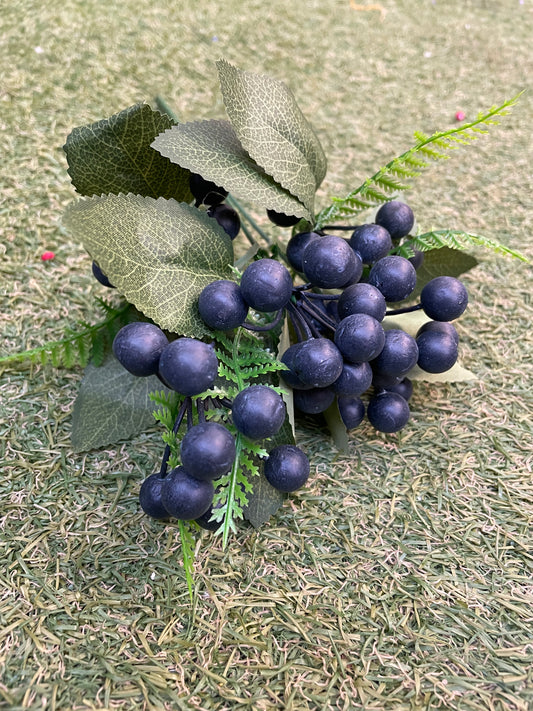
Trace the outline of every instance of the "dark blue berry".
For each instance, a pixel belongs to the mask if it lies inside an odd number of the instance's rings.
[[[279,431],[285,419],[286,411],[282,397],[273,389],[264,385],[252,385],[240,391],[234,399],[232,407],[233,422],[238,431],[250,439],[257,440],[273,436]]]
[[[214,330],[227,331],[236,328],[244,322],[248,313],[248,305],[243,299],[239,285],[229,280],[217,280],[207,285],[200,294],[198,305],[200,315],[205,324]]]
[[[410,410],[407,401],[398,393],[386,391],[374,396],[369,402],[367,409],[367,418],[376,430],[386,433],[392,433],[401,430],[408,422],[410,415]]]
[[[414,215],[412,209],[407,205],[399,201],[389,201],[380,207],[376,215],[375,222],[386,229],[393,240],[399,239],[409,234],[414,224]]]
[[[285,444],[274,448],[270,451],[269,456],[264,465],[264,475],[268,482],[276,489],[283,492],[291,492],[295,491],[303,486],[309,478],[310,470],[309,460],[303,451],[295,445]]]
[[[436,321],[448,322],[458,318],[465,310],[468,304],[468,293],[463,283],[457,279],[450,276],[441,276],[433,279],[426,284],[423,288],[420,295],[420,301],[424,311],[428,317]]]
[[[159,373],[164,382],[172,389],[184,395],[190,396],[199,394],[212,387],[218,372],[218,361],[213,346],[192,338],[182,337],[168,344],[161,354],[159,365]]]
[[[169,344],[167,337],[157,325],[147,322],[132,322],[120,329],[113,341],[113,353],[124,368],[134,375],[140,377],[146,377],[157,373],[162,352]]]

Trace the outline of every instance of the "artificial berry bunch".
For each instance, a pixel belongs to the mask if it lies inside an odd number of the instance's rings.
[[[186,562],[190,561],[192,522],[222,532],[224,545],[240,517],[261,525],[282,503],[283,495],[304,485],[311,471],[307,456],[295,443],[291,411],[322,416],[349,432],[366,418],[376,430],[392,434],[407,425],[413,380],[454,372],[458,354],[458,334],[452,322],[464,312],[469,298],[459,276],[478,262],[463,251],[474,245],[523,258],[499,243],[461,230],[415,230],[412,208],[397,199],[433,161],[448,157],[448,150],[469,144],[507,112],[518,96],[466,123],[428,136],[418,132],[414,144],[349,193],[317,211],[316,194],[326,174],[327,162],[317,135],[300,110],[291,91],[280,81],[240,70],[221,60],[217,66],[227,119],[180,123],[161,99],[158,111],[145,104],[133,106],[103,121],[73,130],[65,145],[71,180],[82,198],[67,209],[63,224],[88,249],[95,278],[125,302],[117,308],[102,300],[105,322],[63,339],[70,363],[76,347],[85,363],[89,354],[102,366],[88,378],[72,429],[79,449],[100,446],[131,435],[142,429],[136,413],[146,407],[147,389],[164,429],[165,450],[159,472],[149,474],[140,490],[141,508],[156,519],[178,519]],[[92,416],[86,392],[95,382],[109,403],[131,401],[133,416],[107,429],[99,407],[97,426],[85,426]],[[242,204],[253,204],[267,215],[269,228],[262,227]],[[105,359],[106,337],[113,331],[113,359]],[[413,333],[410,319],[417,311],[425,317]],[[53,359],[60,361],[63,342],[54,344]],[[104,433],[86,440],[85,432]]]

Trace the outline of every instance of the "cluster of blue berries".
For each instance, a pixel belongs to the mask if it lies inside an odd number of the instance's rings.
[[[279,374],[292,391],[296,411],[315,416],[324,412],[335,403],[347,431],[358,427],[366,417],[376,430],[390,434],[404,428],[410,417],[409,401],[414,387],[408,375],[415,365],[429,373],[443,373],[457,361],[459,337],[453,323],[466,309],[469,295],[461,281],[449,276],[438,276],[422,287],[419,303],[402,308],[399,304],[413,294],[424,255],[419,252],[408,258],[390,253],[408,236],[415,222],[410,206],[392,200],[379,209],[374,222],[353,227],[349,239],[324,231],[295,233],[286,244],[285,263],[266,256],[247,265],[238,283],[224,278],[208,284],[199,295],[198,310],[203,321],[213,331],[230,332],[240,327],[258,331],[273,329],[285,315],[290,323],[291,344],[280,357],[286,369]],[[131,373],[141,377],[156,375],[166,386],[185,397],[174,427],[176,434],[184,419],[188,427],[180,442],[180,465],[167,472],[170,449],[167,445],[159,473],[150,475],[141,486],[140,500],[143,510],[152,517],[194,520],[208,530],[220,527],[212,515],[217,480],[236,467],[235,431],[251,441],[266,441],[278,433],[287,416],[284,401],[276,389],[264,384],[245,386],[232,401],[218,397],[196,399],[197,423],[193,419],[193,398],[213,388],[220,368],[214,346],[186,336],[171,339],[156,325],[149,322],[134,322],[123,327],[114,339],[113,350],[118,361]],[[311,473],[308,458],[300,448],[285,443],[272,449],[264,463],[263,471],[270,484],[281,491],[292,492],[304,485]],[[197,175],[190,178],[197,206],[204,205],[233,239],[241,227],[237,212],[222,202],[228,193]],[[386,317],[421,308],[429,319],[413,337],[399,328],[386,328]],[[211,404],[228,411],[225,423],[210,421],[205,417]],[[290,226],[296,219],[270,211],[268,217],[279,226]],[[112,286],[94,263],[92,272],[105,286]],[[263,318],[259,326],[257,318],[249,320],[250,312]]]

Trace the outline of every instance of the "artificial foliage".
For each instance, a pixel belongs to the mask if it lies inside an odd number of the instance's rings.
[[[296,442],[294,395],[305,396],[288,386],[283,377],[289,368],[282,357],[296,341],[319,340],[325,332],[332,341],[336,323],[327,309],[328,301],[337,301],[342,290],[317,288],[288,264],[294,286],[290,302],[271,314],[251,309],[245,322],[226,332],[210,329],[199,311],[199,297],[206,286],[223,279],[238,284],[247,266],[258,259],[274,259],[287,265],[287,245],[293,235],[310,232],[320,235],[354,230],[356,225],[372,223],[376,208],[406,192],[433,162],[449,158],[455,149],[465,148],[499,121],[517,101],[518,96],[479,114],[475,120],[429,136],[416,132],[414,144],[354,189],[319,209],[316,194],[326,175],[327,161],[317,135],[301,111],[291,90],[281,81],[238,69],[222,59],[217,65],[226,118],[180,123],[160,98],[155,109],[147,104],[136,104],[94,124],[73,129],[64,146],[72,184],[79,197],[69,205],[62,220],[70,236],[84,245],[91,259],[122,299],[119,303],[98,297],[103,319],[94,324],[80,323],[60,339],[26,352],[0,357],[2,364],[30,361],[67,367],[86,367],[72,417],[72,446],[78,452],[109,445],[139,434],[157,420],[165,447],[159,478],[180,466],[180,444],[186,431],[203,421],[221,422],[234,437],[236,453],[232,467],[215,481],[211,515],[207,526],[220,536],[225,547],[242,518],[259,528],[283,503],[285,495],[269,484],[262,471],[272,448]],[[113,338],[125,323],[142,320],[158,325],[170,339],[191,338],[212,344],[218,361],[218,376],[209,389],[191,397],[169,389],[156,374],[140,379],[125,370],[112,354]],[[416,302],[424,285],[440,275],[458,277],[478,263],[466,250],[477,246],[523,260],[523,256],[491,238],[444,227],[410,234],[392,243],[389,255],[409,259],[425,255],[408,302],[387,307],[387,329],[400,329],[414,339],[426,320]],[[238,394],[253,385],[265,385],[284,399],[286,414],[283,426],[265,440],[252,440],[234,426],[231,407]],[[227,205],[237,210],[242,228],[234,241],[191,191],[191,174],[210,182],[222,189]],[[338,447],[347,448],[351,429],[342,415],[341,401],[335,400],[319,411],[325,420],[324,436],[332,436]],[[184,568],[190,592],[196,536],[200,529],[195,521],[179,520]],[[414,365],[408,373],[410,380],[452,381],[474,378],[459,362],[444,373],[429,373]],[[254,205],[254,211],[290,217],[294,226],[264,229],[240,202]],[[361,282],[373,279],[368,265],[363,265]]]

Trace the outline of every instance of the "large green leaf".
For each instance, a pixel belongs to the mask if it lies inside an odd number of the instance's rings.
[[[87,196],[107,194],[132,193],[145,196],[172,198],[188,203],[193,199],[189,189],[189,171],[174,164],[153,150],[150,146],[155,136],[175,124],[168,116],[153,110],[146,104],[136,104],[111,117],[86,126],[75,128],[68,137],[64,147],[68,164],[68,171],[78,193]]]
[[[293,195],[282,187],[255,162],[244,149],[236,135],[232,126],[227,120],[206,120],[179,124],[164,132],[153,141],[152,146],[164,156],[184,167],[223,187],[238,198],[250,201],[268,209],[309,219],[311,215],[308,209]]]
[[[199,316],[197,306],[198,297],[203,288],[214,280],[231,277],[233,250],[230,238],[212,217],[192,206],[172,200],[146,198],[134,195],[111,195],[80,200],[69,207],[64,215],[64,223],[75,239],[81,240],[89,253],[120,292],[143,313],[164,328],[181,335],[199,338],[212,335]]]
[[[226,110],[234,129],[244,148],[257,163],[280,184],[298,198],[313,213],[315,192],[325,176],[327,167],[326,158],[317,136],[298,106],[291,90],[283,83],[270,77],[239,70],[223,59],[217,62],[220,83]]]
[[[144,431],[155,423],[153,416],[154,405],[149,396],[150,392],[165,389],[156,377],[139,378],[127,372],[111,354],[100,368],[90,364],[86,368],[73,409],[71,439],[74,451],[79,452],[98,448],[128,439]]]

